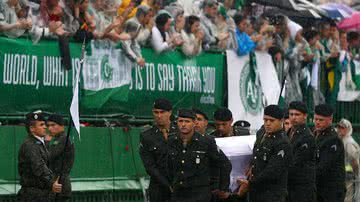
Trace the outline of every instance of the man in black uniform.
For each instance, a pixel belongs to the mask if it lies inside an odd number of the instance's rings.
[[[316,141],[316,172],[317,202],[343,202],[345,195],[345,171],[344,150],[343,142],[339,139],[335,130],[332,126],[333,114],[333,110],[331,106],[326,104],[322,104],[315,107],[315,113],[314,117]]]
[[[213,202],[216,201],[221,201],[219,200],[217,195],[221,189],[226,190],[230,185],[230,175],[232,168],[231,162],[230,161],[223,152],[223,151],[220,150],[220,154],[222,157],[225,163],[221,166],[220,170],[215,168],[212,172],[212,176],[211,189],[213,193],[211,201]],[[208,125],[208,118],[206,114],[199,109],[195,108],[193,108],[196,117],[195,124],[195,131],[204,136],[210,138],[216,138],[205,133]],[[218,172],[220,173],[215,173]]]
[[[177,131],[176,127],[172,126],[170,118],[171,114],[172,106],[169,100],[160,98],[155,101],[152,109],[155,125],[149,129],[144,131],[140,135],[140,145],[139,150],[141,158],[147,173],[150,175],[149,196],[150,202],[165,202],[170,201],[171,196],[170,187],[170,183],[168,178],[167,165],[167,147],[168,137],[173,133]]]
[[[204,112],[199,109],[195,108],[193,108],[193,110],[196,116],[195,129],[195,131],[201,134],[202,135],[207,135],[207,131],[208,121],[208,117]]]
[[[178,114],[177,125],[178,123],[179,132],[169,138],[168,146],[169,152],[168,162],[171,185],[173,191],[172,202],[209,202],[211,199],[211,189],[210,185],[211,181],[211,173],[213,173],[214,169],[220,169],[223,164],[226,163],[217,147],[214,139],[201,135],[194,130],[195,124],[195,113],[191,110],[185,109],[181,109]],[[229,187],[223,187],[224,191]]]
[[[218,137],[224,137],[237,136],[246,135],[248,134],[243,134],[234,127],[232,127],[233,120],[232,113],[229,109],[225,108],[219,108],[219,109],[215,111],[214,115],[215,125],[215,131],[210,134],[211,136]]]
[[[41,113],[30,113],[26,115],[26,129],[28,133],[28,136],[20,147],[18,161],[18,169],[20,177],[20,182],[21,188],[18,193],[18,201],[25,202],[49,202],[50,192],[60,193],[62,189],[62,185],[58,183],[56,177],[53,172],[49,169],[48,152],[45,145],[44,138],[46,134],[46,130],[45,119]]]
[[[257,132],[257,137],[253,151],[253,157],[251,165],[251,169],[249,175],[249,196],[251,202],[281,202],[285,201],[287,193],[288,170],[288,166],[291,160],[291,145],[282,128],[283,110],[276,105],[269,105],[264,110],[264,127]],[[243,183],[242,186],[247,186],[247,183]]]
[[[308,111],[305,103],[298,101],[294,101],[289,104],[289,118],[292,126],[289,130],[287,134],[289,138],[292,147],[293,157],[289,167],[288,182],[288,202],[312,202],[316,200],[315,175],[315,139],[309,128],[306,125],[307,115]]]
[[[55,198],[55,201],[64,202],[69,201],[71,197],[71,189],[70,172],[73,166],[75,155],[75,151],[74,144],[69,140],[66,146],[66,140],[67,136],[64,131],[64,125],[65,123],[61,115],[54,114],[50,115],[47,121],[48,131],[49,129],[51,139],[48,144],[49,152],[50,169],[57,175],[55,176],[61,176],[60,183],[63,185],[61,194],[51,196]]]

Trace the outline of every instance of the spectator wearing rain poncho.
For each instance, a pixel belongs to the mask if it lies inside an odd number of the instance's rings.
[[[170,37],[175,38],[177,37],[178,38],[182,40],[182,36],[181,35],[182,31],[184,28],[185,24],[184,9],[177,3],[172,3],[164,8],[166,9],[164,10],[168,11],[174,20],[171,26],[169,33]]]
[[[287,18],[287,25],[290,35],[289,47],[285,56],[288,62],[288,68],[285,85],[285,100],[286,106],[293,101],[303,100],[302,90],[300,84],[300,79],[302,72],[302,59],[303,61],[302,55],[304,51],[306,45],[306,41],[302,38],[302,32],[303,28],[298,24],[294,22]]]
[[[1,0],[0,3],[0,33],[2,33],[7,36],[12,38],[16,38],[19,37],[25,33],[25,31],[31,29],[32,25],[32,21],[28,17],[26,13],[26,16],[24,16],[18,17],[17,13],[20,13],[23,8],[21,6],[19,2],[19,0],[4,0],[6,1]],[[27,8],[27,13],[29,8]]]
[[[125,33],[131,36],[129,40],[124,40],[120,41],[121,47],[125,54],[131,61],[136,62],[139,66],[143,66],[145,65],[145,61],[141,54],[141,49],[139,44],[136,39],[138,35],[141,28],[140,24],[137,23],[132,21],[128,21],[125,25]]]
[[[320,66],[321,48],[319,45],[319,34],[320,33],[315,30],[310,30],[304,33],[304,37],[308,43],[310,47],[305,47],[305,51],[307,55],[308,64],[306,66],[308,69],[310,73],[310,84],[306,89],[306,99],[304,99],[308,104],[309,109],[310,108],[317,106],[315,105],[323,104],[325,101],[324,95],[322,93],[320,89],[320,81],[321,81],[320,77],[321,71]]]
[[[229,37],[223,40],[218,42],[218,48],[223,50],[228,49],[237,49],[237,45],[236,38],[235,30],[236,28],[235,23],[232,18],[227,15],[225,8],[221,5],[219,5],[218,8],[218,13],[216,17],[216,35],[220,35],[222,33],[229,33]]]
[[[200,54],[202,50],[202,40],[204,36],[203,32],[200,28],[200,18],[196,16],[192,15],[187,17],[186,17],[184,30],[182,32],[182,38],[184,39],[184,43],[182,45],[182,52],[187,56],[195,56]]]
[[[152,18],[152,14],[151,9],[149,6],[145,5],[139,5],[137,9],[136,16],[128,20],[136,23],[140,25],[141,25],[139,33],[136,39],[141,46],[144,46],[149,42],[151,34],[152,29],[154,25],[154,21]]]
[[[346,185],[347,191],[345,201],[360,201],[359,170],[360,147],[357,142],[353,139],[352,134],[353,130],[351,122],[345,119],[341,119],[341,120],[337,125],[337,131],[339,136],[342,140],[344,144],[345,154],[345,159],[346,181]]]
[[[201,22],[201,27],[204,32],[203,47],[204,50],[215,49],[213,48],[218,48],[218,44],[225,40],[229,37],[229,32],[227,31],[219,33],[216,32],[216,23],[215,21],[218,10],[218,4],[216,1],[212,0],[205,0],[203,3],[202,8],[203,8],[202,12],[200,16]]]

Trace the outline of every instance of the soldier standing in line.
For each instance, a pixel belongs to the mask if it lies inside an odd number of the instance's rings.
[[[285,113],[284,117],[284,121],[283,128],[286,133],[287,133],[292,126],[290,120],[288,111],[286,112]]]
[[[308,111],[305,103],[298,101],[294,101],[289,104],[289,118],[292,126],[288,132],[287,135],[289,138],[292,148],[293,156],[292,160],[290,164],[288,178],[288,202],[311,202],[316,201],[315,173],[315,139],[309,128],[306,125],[307,115]]]
[[[223,152],[223,151],[220,150],[220,154],[223,159],[225,163],[221,166],[220,170],[215,168],[214,170],[213,168],[211,187],[212,192],[213,192],[211,201],[213,202],[217,201],[221,201],[218,196],[219,191],[227,192],[229,190],[230,182],[230,175],[232,168],[231,162],[230,161]],[[195,131],[204,136],[212,139],[216,137],[214,137],[207,134],[206,135],[206,131],[208,123],[208,118],[206,114],[200,110],[195,108],[193,108],[196,117],[195,124]],[[220,173],[215,173],[218,172]]]
[[[167,165],[167,157],[168,153],[167,148],[168,137],[172,134],[177,131],[176,127],[171,124],[170,117],[172,113],[172,106],[170,102],[166,99],[160,98],[155,101],[152,109],[155,125],[140,134],[140,144],[139,153],[146,171],[150,175],[149,196],[150,202],[166,202],[170,201],[171,196],[170,187],[170,182],[168,178]]]
[[[256,140],[253,151],[253,157],[249,174],[249,180],[243,180],[240,189],[240,195],[245,195],[247,188],[249,192],[250,202],[283,202],[286,200],[288,175],[288,166],[291,161],[291,145],[282,128],[283,120],[283,110],[276,105],[269,105],[264,110],[264,128],[258,131]]]
[[[225,162],[220,153],[213,138],[209,138],[201,135],[194,130],[195,124],[195,114],[192,110],[186,109],[181,109],[178,114],[177,125],[178,123],[179,132],[169,138],[168,145],[169,153],[168,162],[171,185],[173,191],[172,202],[209,202],[211,199],[211,176],[215,168],[216,169],[220,169]]]
[[[56,202],[65,202],[71,200],[71,189],[70,172],[72,168],[74,163],[75,153],[75,148],[73,143],[69,139],[66,146],[66,140],[67,136],[65,133],[65,126],[64,128],[65,123],[63,117],[57,114],[53,114],[48,117],[47,122],[47,126],[50,133],[51,139],[48,144],[49,152],[50,169],[57,175],[55,176],[61,176],[60,183],[63,185],[61,193],[51,196],[54,197]]]
[[[18,169],[20,177],[20,182],[21,188],[18,193],[17,200],[21,202],[49,202],[50,192],[59,193],[62,191],[62,185],[58,183],[58,180],[54,174],[49,168],[48,152],[45,145],[44,138],[46,134],[46,128],[44,116],[39,112],[26,114],[26,129],[28,133],[28,136],[20,147],[18,161]]]
[[[335,130],[332,126],[333,116],[333,109],[330,105],[324,104],[320,104],[315,107],[315,113],[314,117],[316,141],[316,178],[317,198],[317,202],[343,202],[345,197],[345,160],[344,147],[342,141],[339,139]]]
[[[211,136],[218,137],[224,137],[237,136],[241,136],[242,134],[234,127],[232,127],[233,119],[232,113],[229,109],[225,108],[219,108],[219,109],[215,111],[214,115],[215,125],[215,131],[210,134]]]

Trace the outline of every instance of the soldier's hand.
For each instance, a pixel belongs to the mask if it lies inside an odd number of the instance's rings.
[[[56,180],[53,184],[52,187],[52,191],[55,193],[61,193],[62,189],[62,184],[59,184],[58,179],[59,181],[59,177],[58,176]]]
[[[227,192],[222,191],[218,192],[218,197],[221,199],[227,199],[230,195],[230,193],[228,192]]]
[[[246,180],[242,180],[244,179],[238,181],[238,182],[240,181],[240,186],[239,190],[237,194],[241,197],[245,195],[248,191],[249,187],[249,182]]]

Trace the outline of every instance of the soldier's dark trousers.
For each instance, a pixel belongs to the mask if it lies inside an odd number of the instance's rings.
[[[176,190],[173,195],[172,198],[171,202],[210,202],[211,200],[211,193],[210,188],[206,187],[202,187],[200,188],[191,188]]]
[[[20,202],[48,202],[49,200],[49,196],[50,192],[45,190],[34,188],[21,188],[18,193],[17,196],[17,201]]]
[[[255,191],[250,193],[250,202],[285,202],[286,200],[285,196],[274,195],[270,192],[264,193],[258,192],[258,193]]]
[[[170,191],[168,187],[165,187],[159,184],[151,183],[149,186],[149,196],[150,202],[170,202],[171,196],[171,195]]]
[[[345,196],[345,188],[341,190],[332,188],[324,188],[322,189],[318,189],[317,192],[317,202],[344,202]]]
[[[303,185],[288,185],[288,202],[316,202],[316,189],[314,184],[307,184]]]

